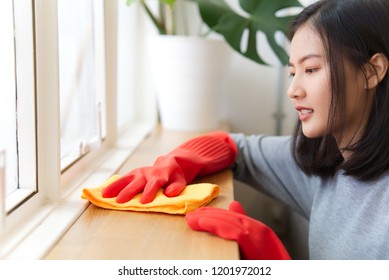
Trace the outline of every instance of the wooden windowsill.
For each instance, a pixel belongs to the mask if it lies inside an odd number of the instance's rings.
[[[107,210],[90,205],[47,255],[45,259],[135,259],[139,260],[154,259],[167,260],[180,259],[184,260],[193,259],[239,259],[239,252],[237,244],[203,232],[192,231],[187,225],[183,215],[173,215],[158,213],[147,213]],[[119,170],[117,174],[124,174],[134,168],[152,164],[156,157],[170,151],[181,143],[200,134],[191,132],[177,132],[167,131],[157,127],[137,149]],[[221,193],[209,205],[226,209],[233,198],[233,180],[231,171],[226,170],[206,177],[199,178],[195,181],[214,183],[220,185]]]

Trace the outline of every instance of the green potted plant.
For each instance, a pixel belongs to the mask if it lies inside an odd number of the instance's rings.
[[[247,15],[241,15],[229,6],[225,0],[162,0],[156,1],[138,0],[127,0],[128,5],[136,2],[142,6],[147,15],[158,31],[159,35],[154,37],[150,42],[150,57],[153,65],[154,79],[157,93],[161,123],[166,128],[174,130],[208,130],[215,129],[218,124],[218,100],[219,94],[233,50],[258,63],[267,65],[266,60],[262,58],[258,51],[256,35],[258,31],[262,31],[266,36],[270,46],[283,65],[288,62],[288,55],[284,47],[276,42],[275,35],[278,31],[286,35],[288,29],[288,25],[293,16],[288,15],[280,16],[276,13],[289,8],[302,6],[298,0],[239,0],[239,5]],[[179,35],[177,19],[184,10],[178,10],[177,5],[186,2],[197,6],[202,23],[208,25],[208,32],[195,36],[187,36]],[[151,9],[150,4],[155,4],[159,4],[157,11]],[[222,36],[207,36],[213,31]],[[242,48],[243,42],[247,33],[246,48]]]

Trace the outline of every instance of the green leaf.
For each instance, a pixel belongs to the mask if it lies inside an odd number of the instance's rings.
[[[259,31],[264,33],[268,43],[282,64],[287,64],[289,56],[284,48],[277,43],[274,36],[278,32],[282,32],[287,39],[289,25],[294,16],[289,15],[283,16],[276,16],[277,12],[284,9],[294,7],[302,7],[301,3],[297,0],[240,0],[239,3],[241,7],[248,15],[240,15],[226,4],[224,0],[196,0],[199,6],[201,17],[208,27],[222,35],[231,47],[246,57],[260,64],[267,64],[260,55],[257,49],[257,34]],[[248,32],[247,41],[242,44],[247,46],[246,50],[241,49],[243,37],[244,32]]]
[[[211,28],[214,29],[215,26],[217,26],[222,17],[225,15],[234,13],[232,9],[223,1],[217,0],[197,0],[200,10],[200,14],[205,23]]]

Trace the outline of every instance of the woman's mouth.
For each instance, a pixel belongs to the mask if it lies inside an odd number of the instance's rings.
[[[313,109],[303,108],[298,108],[300,107],[296,108],[296,109],[299,113],[299,118],[301,121],[305,121],[309,119],[313,114],[314,110]]]

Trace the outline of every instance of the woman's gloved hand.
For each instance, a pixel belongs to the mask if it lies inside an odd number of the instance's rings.
[[[131,171],[109,185],[103,189],[102,194],[103,198],[109,198],[116,197],[117,203],[124,203],[130,200],[137,194],[143,192],[139,202],[146,203],[151,202],[160,188],[164,188],[164,194],[169,197],[173,197],[179,195],[187,185],[197,176],[204,176],[221,170],[228,167],[234,162],[237,151],[236,145],[226,132],[215,132],[191,139],[179,146],[171,152],[165,155],[158,157],[152,166],[138,168]]]
[[[200,208],[186,215],[185,219],[190,228],[194,230],[208,232],[228,240],[234,240],[238,242],[243,259],[254,260],[284,260],[291,259],[283,244],[272,230],[264,224],[247,216],[243,208],[239,202],[233,201],[230,205],[228,210],[212,207],[206,207]]]

